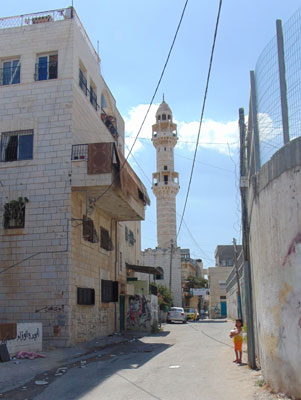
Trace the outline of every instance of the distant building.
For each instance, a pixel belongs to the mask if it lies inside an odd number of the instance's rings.
[[[216,248],[214,255],[215,257],[215,265],[221,267],[229,267],[234,265],[235,255],[234,250],[234,246],[232,245],[218,245]],[[242,249],[242,245],[237,245],[237,249],[238,255]]]

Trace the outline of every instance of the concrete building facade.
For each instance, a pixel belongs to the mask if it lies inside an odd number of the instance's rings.
[[[100,72],[100,59],[93,47],[74,9],[70,8],[1,19],[0,26],[0,121],[1,147],[0,176],[1,187],[0,240],[1,269],[0,274],[0,322],[43,322],[43,340],[58,346],[91,339],[126,327],[127,282],[125,262],[136,264],[140,259],[140,222],[144,217],[145,205],[149,202],[145,188],[129,165],[124,163],[124,123],[115,101]],[[132,233],[125,237],[125,230]]]

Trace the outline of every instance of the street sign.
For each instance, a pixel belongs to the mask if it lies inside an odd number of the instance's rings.
[[[195,296],[201,296],[210,295],[210,289],[206,288],[194,288],[190,289],[192,295]]]

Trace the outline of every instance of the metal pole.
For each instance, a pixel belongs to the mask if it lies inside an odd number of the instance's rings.
[[[255,79],[255,75],[254,71],[250,71],[251,96],[252,114],[253,127],[254,147],[254,152],[255,172],[257,172],[260,168],[261,164],[260,163],[260,150],[259,137],[259,133],[257,117],[257,107],[256,92]]]
[[[278,56],[279,76],[280,89],[281,105],[282,116],[283,136],[283,140],[286,145],[290,140],[289,135],[289,122],[288,113],[287,94],[287,90],[285,70],[285,64],[284,45],[282,25],[281,19],[276,21],[277,37]]]
[[[115,281],[117,281],[117,277],[118,261],[118,232],[117,234],[118,228],[118,224],[116,220],[115,223],[115,275]],[[115,332],[117,332],[117,304],[115,301],[114,306],[114,308]]]
[[[170,272],[169,287],[170,291],[172,291],[172,265],[173,248],[173,240],[171,240],[171,248],[170,263]]]
[[[236,242],[235,238],[233,238],[234,254],[234,262],[235,266],[237,283],[238,291],[238,318],[242,319],[242,312],[241,297],[240,282],[239,278],[238,263],[238,259]]]
[[[248,364],[251,369],[256,369],[255,339],[254,328],[253,301],[250,260],[249,241],[249,235],[248,212],[247,206],[248,192],[248,183],[247,179],[248,171],[246,160],[246,132],[244,110],[242,107],[239,111],[240,144],[240,170],[241,182],[240,187],[241,195],[242,217],[243,239],[244,269],[245,295],[245,301],[246,307],[245,312],[246,316],[247,330],[248,356]]]

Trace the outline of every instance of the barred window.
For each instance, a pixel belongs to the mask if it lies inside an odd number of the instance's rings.
[[[58,54],[48,54],[46,55],[42,55],[37,57],[37,62],[35,68],[35,80],[38,81],[44,80],[57,79],[58,75]]]
[[[13,200],[9,202],[4,204],[4,213],[3,217],[4,229],[24,228],[25,224],[25,204],[28,203],[28,199],[25,197],[19,197],[18,200]]]
[[[93,220],[92,220],[84,215],[83,218],[83,236],[85,240],[90,242],[93,243],[97,243],[99,240],[96,230],[94,226]]]
[[[21,130],[19,131],[3,132],[1,135],[1,161],[4,162],[33,159],[33,130]]]
[[[113,248],[112,243],[108,230],[102,227],[100,227],[100,247],[108,251],[111,251]]]
[[[95,290],[92,288],[79,288],[78,286],[77,291],[77,304],[80,305],[94,305],[95,303]]]
[[[105,280],[101,280],[101,301],[104,302],[118,302],[118,281]]]

